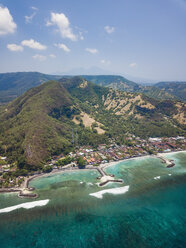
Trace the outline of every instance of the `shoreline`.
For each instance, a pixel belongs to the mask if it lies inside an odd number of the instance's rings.
[[[157,155],[152,154],[152,155],[149,154],[135,157],[119,160],[98,165],[100,166],[94,167],[89,165],[88,164],[89,168],[80,169],[77,167],[66,168],[58,169],[54,169],[52,172],[48,173],[43,173],[34,175],[27,178],[25,180],[20,187],[16,188],[17,187],[9,188],[0,188],[0,193],[19,193],[18,196],[21,197],[32,198],[36,198],[37,196],[37,194],[33,193],[34,194],[30,193],[31,191],[35,190],[35,188],[31,188],[29,187],[29,183],[34,179],[40,177],[46,177],[61,173],[70,172],[84,171],[95,170],[99,173],[99,169],[103,169],[102,170],[111,166],[115,166],[116,164],[128,161],[146,158],[149,157],[153,157],[158,158],[159,155],[163,156],[169,154],[174,154],[182,152],[186,152],[186,150],[181,150],[183,151],[173,151],[167,152],[157,153]],[[25,194],[24,192],[25,190]]]
[[[123,162],[127,161],[136,160],[142,158],[140,159],[147,157],[153,157],[153,155],[148,155],[150,154],[146,155],[135,157],[124,159],[123,159],[116,161],[109,162],[104,164],[100,164],[100,166],[103,170],[104,169],[108,167],[113,166],[121,162]]]
[[[115,166],[117,164],[121,162],[133,160],[140,159],[138,158],[150,157],[154,155],[146,155],[142,156],[136,157],[124,159],[116,161],[108,162],[109,163],[100,164],[99,166],[86,168],[82,169],[77,168],[77,167],[61,169],[56,169],[49,173],[43,173],[35,175],[30,177],[25,181],[25,186],[26,184],[27,188],[29,187],[29,183],[34,179],[40,177],[40,178],[45,177],[51,176],[57,174],[69,172],[89,171],[92,170],[98,171],[99,168],[104,169],[111,166]],[[89,164],[88,166],[90,166]]]
[[[186,152],[186,150],[182,150],[180,151],[173,151],[167,152],[157,153],[157,156],[160,155],[164,156],[165,155],[169,154],[171,154],[169,155],[178,153],[182,152]]]

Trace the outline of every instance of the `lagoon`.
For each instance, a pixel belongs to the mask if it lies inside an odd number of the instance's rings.
[[[147,157],[120,162],[105,169],[107,173],[114,174],[118,178],[123,179],[123,184],[110,183],[104,187],[99,187],[97,178],[99,175],[97,171],[80,171],[61,173],[56,174],[34,179],[30,184],[31,187],[36,187],[36,192],[39,196],[38,200],[24,199],[19,199],[15,193],[0,195],[0,243],[2,248],[27,247],[82,247],[86,248],[97,247],[165,247],[186,247],[186,235],[185,228],[186,218],[185,214],[186,202],[186,152],[172,153],[164,155],[169,159],[174,159],[176,165],[172,168],[168,168],[157,158]],[[1,209],[9,208],[21,204],[30,204],[27,206],[37,205],[32,208],[16,208],[10,212],[1,213]],[[40,206],[33,202],[41,201],[46,204]],[[101,195],[101,197],[95,197],[95,195]]]

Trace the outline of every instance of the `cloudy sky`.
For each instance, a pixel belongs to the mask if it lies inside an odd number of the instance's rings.
[[[186,80],[186,0],[93,0],[0,0],[0,1],[0,72],[23,71],[38,71],[46,73],[95,73],[96,70],[105,73],[115,73],[156,80]]]

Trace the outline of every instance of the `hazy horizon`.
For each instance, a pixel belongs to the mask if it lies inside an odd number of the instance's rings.
[[[0,0],[0,40],[1,44],[0,51],[1,55],[0,68],[0,73],[22,71],[37,71],[48,74],[53,74],[57,72],[61,74],[69,74],[69,72],[83,74],[88,70],[88,74],[113,74],[120,75],[136,80],[157,81],[186,81],[186,51],[185,47],[186,41],[186,35],[185,31],[186,21],[186,0],[164,0],[150,1],[144,0],[140,1],[134,0],[118,0],[117,3],[110,0],[92,1],[80,0],[77,2],[70,0],[59,1],[55,0],[51,1],[32,0],[27,2],[23,0],[16,0],[12,1],[4,0]],[[98,67],[98,73],[94,69]]]

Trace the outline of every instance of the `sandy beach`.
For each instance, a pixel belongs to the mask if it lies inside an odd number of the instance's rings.
[[[186,152],[186,150],[182,150],[184,151],[173,151],[161,153],[156,154],[159,155],[163,156],[169,154],[171,154],[169,155],[179,153]]]

